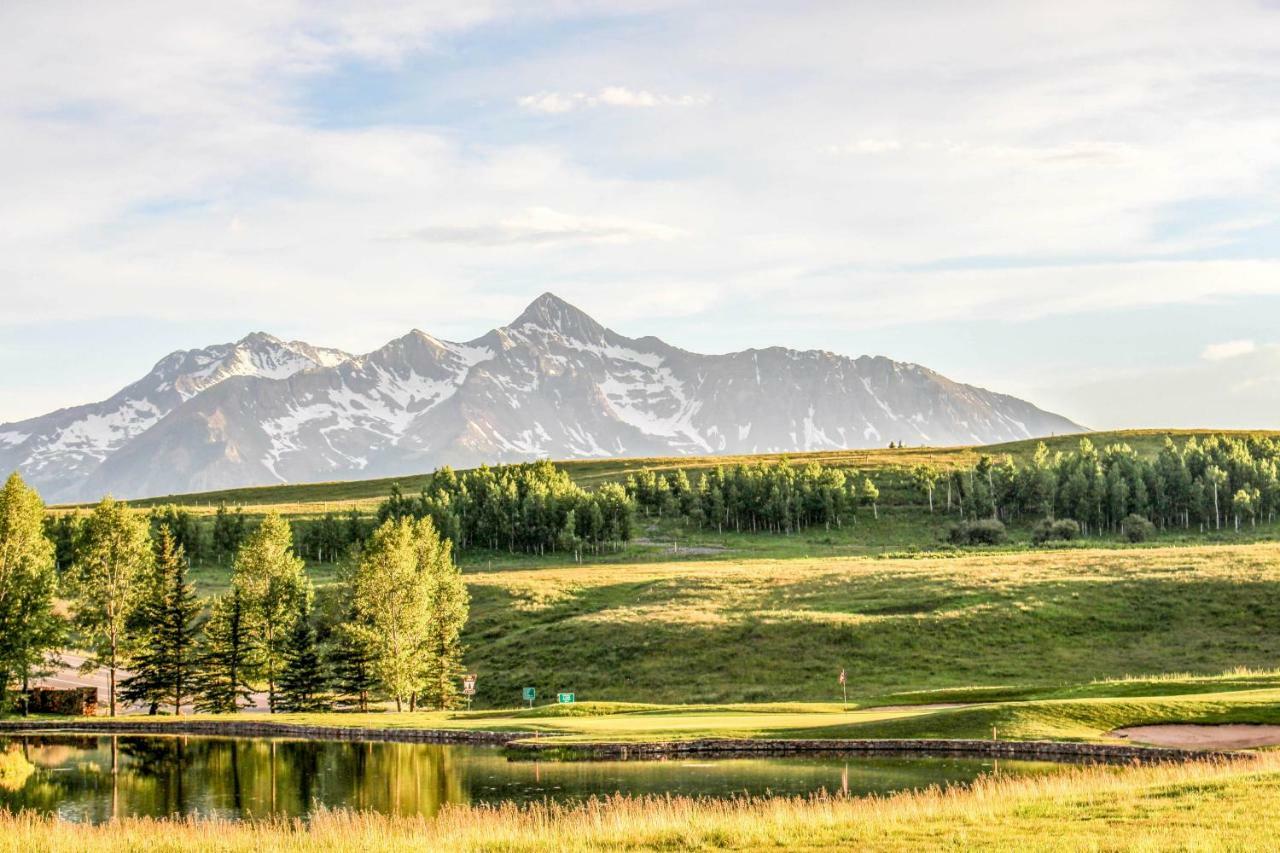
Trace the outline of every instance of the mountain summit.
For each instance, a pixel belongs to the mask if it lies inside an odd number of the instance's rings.
[[[718,355],[693,354],[652,338],[626,339],[553,294],[544,293],[510,324],[467,343],[445,342],[417,329],[363,356],[253,333],[239,342],[174,353],[161,360],[149,374],[107,400],[0,426],[0,470],[18,469],[52,501],[88,500],[106,493],[135,497],[272,483],[393,476],[437,467],[551,458],[781,452],[885,446],[890,441],[935,445],[980,444],[1082,430],[1079,425],[1021,400],[952,381],[926,368],[881,358],[773,348]]]

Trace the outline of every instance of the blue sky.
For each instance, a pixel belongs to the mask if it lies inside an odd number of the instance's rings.
[[[1280,427],[1280,63],[1280,10],[1272,3],[788,3],[570,2],[554,3],[233,2],[201,5],[127,1],[97,10],[59,2],[4,5],[0,23],[10,42],[0,56],[0,422],[106,396],[139,376],[169,350],[232,340],[254,329],[365,352],[413,327],[464,340],[512,318],[541,291],[553,290],[625,334],[655,334],[685,348],[712,352],[775,344],[915,360],[954,378],[1026,397],[1091,426]]]

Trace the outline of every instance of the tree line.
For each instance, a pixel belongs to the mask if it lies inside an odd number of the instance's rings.
[[[697,526],[738,531],[789,533],[814,525],[842,527],[844,520],[852,518],[859,504],[869,506],[878,517],[879,487],[869,478],[854,471],[813,462],[798,468],[784,459],[772,464],[743,464],[713,467],[692,480],[683,468],[666,471],[644,470],[628,475],[622,490],[649,516],[678,518]]]
[[[1085,535],[1119,531],[1124,520],[1135,515],[1162,529],[1199,527],[1200,532],[1255,524],[1260,520],[1273,521],[1280,510],[1280,441],[1263,435],[1240,437],[1214,435],[1202,439],[1192,436],[1181,448],[1168,436],[1154,457],[1144,457],[1126,443],[1115,443],[1099,449],[1086,437],[1073,452],[1052,452],[1041,442],[1029,462],[1020,466],[1010,457],[982,456],[974,467],[942,473],[925,465],[912,470],[912,480],[932,504],[934,490],[944,488],[946,507],[965,519],[993,519],[1007,521],[1062,518],[1077,521]]]
[[[479,468],[458,473],[447,467],[437,470],[417,497],[406,497],[396,485],[377,511],[377,521],[430,518],[441,535],[455,543],[460,551],[477,548],[541,554],[560,551],[575,552],[616,548],[632,538],[635,503],[620,484],[606,483],[593,491],[584,490],[564,471],[548,461]]]
[[[372,699],[391,698],[398,706],[455,706],[462,654],[461,635],[470,603],[448,540],[440,536],[430,519],[388,519],[367,535],[361,548],[352,552],[338,583],[321,604],[296,552],[291,526],[278,514],[270,512],[252,531],[245,528],[233,554],[229,591],[201,601],[188,576],[190,564],[185,551],[186,519],[166,508],[144,516],[107,497],[74,526],[58,520],[49,525],[41,497],[14,473],[0,491],[0,708],[6,690],[15,684],[23,690],[57,663],[60,650],[72,648],[85,651],[84,670],[107,669],[109,713],[114,716],[121,702],[145,705],[154,714],[162,707],[224,713],[240,710],[257,690],[265,690],[270,711],[321,711],[342,705],[366,708]],[[55,537],[71,530],[70,559],[63,564]],[[66,616],[56,603],[66,601]]]

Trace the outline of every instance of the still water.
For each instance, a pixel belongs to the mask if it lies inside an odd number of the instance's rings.
[[[496,748],[397,743],[358,743],[256,738],[76,735],[57,733],[0,737],[0,752],[21,752],[20,771],[0,777],[0,808],[55,813],[71,821],[98,822],[125,816],[197,815],[230,818],[273,815],[305,815],[317,807],[365,809],[391,814],[434,814],[443,804],[577,800],[618,793],[725,797],[745,795],[805,795],[820,792],[860,795],[970,782],[983,773],[1024,775],[1051,772],[1060,766],[1047,762],[1001,760],[996,768],[990,759],[942,757],[806,757],[649,761],[558,762],[510,761]]]

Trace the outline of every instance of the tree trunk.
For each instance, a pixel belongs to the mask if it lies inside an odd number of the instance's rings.
[[[117,712],[116,707],[116,654],[115,641],[113,636],[110,655],[109,678],[109,717],[115,717]]]

